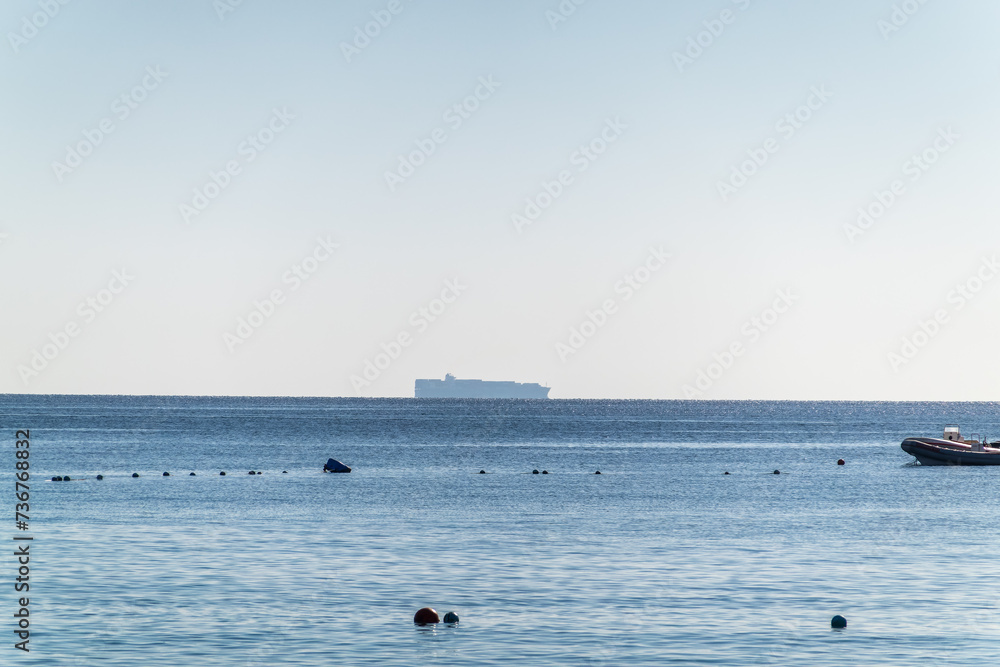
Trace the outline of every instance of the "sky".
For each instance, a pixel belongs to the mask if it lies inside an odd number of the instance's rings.
[[[996,400],[1000,394],[1000,233],[995,196],[1000,148],[1000,49],[996,42],[1000,6],[989,0],[677,1],[629,0],[379,0],[362,2],[191,0],[169,2],[9,0],[0,11],[0,147],[0,393],[352,396],[412,397],[414,379],[445,376],[544,383],[553,398],[866,400]]]

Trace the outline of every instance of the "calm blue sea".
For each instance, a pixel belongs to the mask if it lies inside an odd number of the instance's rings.
[[[983,665],[1000,660],[998,561],[1000,557],[1000,468],[919,467],[898,446],[906,435],[937,435],[947,422],[1000,438],[1000,408],[997,404],[608,401],[504,401],[48,396],[0,396],[3,568],[0,578],[2,665],[792,665]],[[14,650],[14,497],[14,433],[21,427],[31,432],[31,653]],[[414,627],[412,614],[423,605],[460,614],[456,626]],[[354,467],[352,474],[322,474],[328,456]],[[833,614],[848,617],[847,630],[830,630]],[[53,475],[71,475],[73,482],[47,482]]]

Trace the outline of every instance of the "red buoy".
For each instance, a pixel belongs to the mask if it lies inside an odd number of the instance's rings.
[[[437,613],[433,608],[426,607],[418,610],[414,617],[414,623],[421,624],[430,624],[439,623],[440,619]]]
[[[838,459],[837,464],[838,465],[845,465],[845,463],[844,459]]]

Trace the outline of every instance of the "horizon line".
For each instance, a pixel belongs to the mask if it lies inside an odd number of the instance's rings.
[[[244,398],[358,400],[405,400],[428,401],[533,401],[542,402],[565,401],[615,401],[699,403],[741,402],[850,403],[980,403],[987,404],[1000,403],[1000,400],[958,400],[936,399],[784,399],[762,398],[616,398],[610,397],[596,398],[418,398],[411,396],[340,396],[318,395],[232,394],[159,394],[51,393],[0,393],[0,400],[6,397],[101,397],[124,398]]]

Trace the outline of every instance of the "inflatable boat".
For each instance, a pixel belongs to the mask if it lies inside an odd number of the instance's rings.
[[[974,437],[968,440],[962,439],[958,426],[950,425],[945,427],[943,438],[933,438],[913,437],[904,439],[901,444],[902,449],[913,456],[923,465],[1000,465],[1000,442],[989,443]]]

